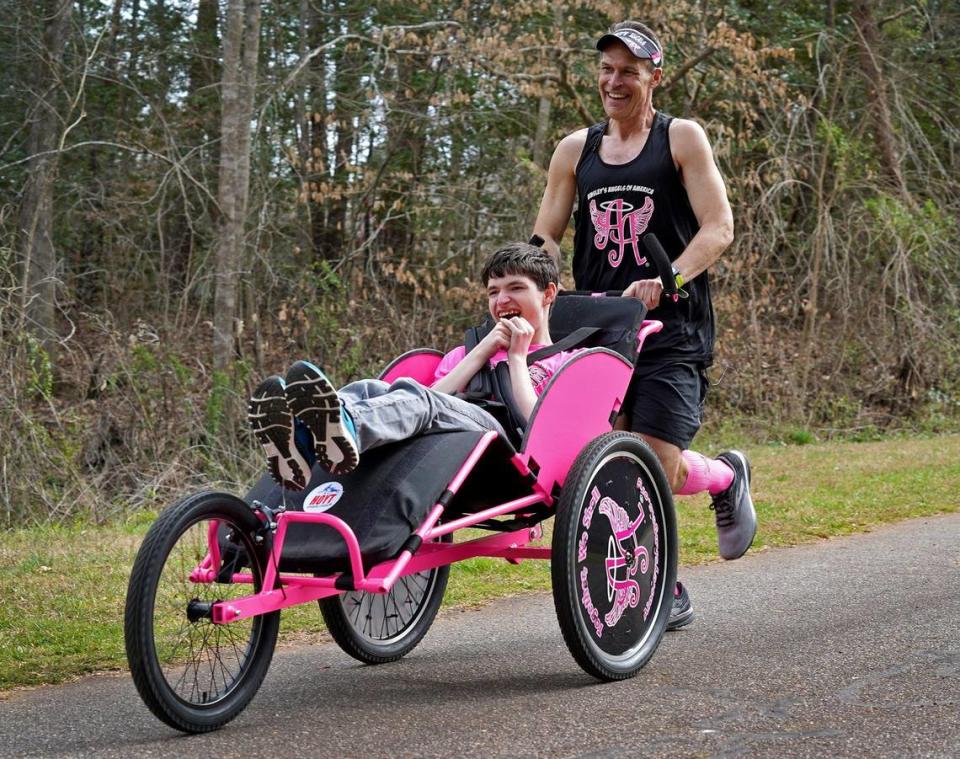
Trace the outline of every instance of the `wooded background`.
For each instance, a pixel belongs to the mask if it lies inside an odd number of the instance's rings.
[[[657,108],[705,125],[735,208],[736,240],[714,271],[719,341],[707,422],[737,420],[759,439],[955,426],[960,414],[960,242],[958,238],[960,147],[960,9],[955,2],[604,2],[600,0],[488,2],[359,2],[355,0],[154,0],[1,0],[0,89],[0,524],[63,519],[82,512],[103,519],[218,480],[236,488],[256,472],[259,457],[244,429],[243,399],[259,378],[302,356],[318,361],[340,382],[371,374],[399,352],[418,346],[450,347],[485,308],[475,281],[480,261],[500,242],[529,237],[553,146],[562,135],[600,119],[595,38],[614,21],[629,17],[650,22],[665,42],[665,83],[654,96]]]

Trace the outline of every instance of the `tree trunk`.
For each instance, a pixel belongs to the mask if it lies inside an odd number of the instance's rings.
[[[217,0],[199,0],[196,25],[192,34],[191,57],[188,67],[189,82],[188,107],[192,118],[201,132],[201,139],[212,140],[216,137],[217,125],[216,112],[217,98],[214,88],[220,77],[218,54],[219,47],[218,32],[219,13]]]
[[[393,88],[395,99],[386,114],[386,144],[385,161],[389,168],[384,173],[389,187],[381,196],[387,218],[381,235],[383,255],[399,260],[411,254],[416,236],[417,197],[423,168],[422,161],[426,145],[426,116],[430,99],[437,90],[442,72],[442,65],[431,72],[427,55],[404,55],[397,64],[397,74]]]
[[[347,190],[351,182],[351,162],[354,158],[357,135],[355,123],[366,104],[361,98],[362,78],[368,55],[355,41],[340,44],[331,54],[314,57],[314,86],[311,94],[314,113],[320,115],[311,122],[310,142],[312,146],[311,169],[305,176],[310,188],[310,238],[316,260],[335,262],[349,254],[347,206]],[[329,16],[336,16],[339,26],[333,31],[340,34],[361,33],[368,4],[352,0],[342,0],[330,4],[328,8],[316,9],[310,14],[309,41],[311,47],[319,47],[330,34]],[[328,146],[331,128],[335,132],[334,148],[331,156]],[[328,85],[327,68],[335,72]]]
[[[116,80],[117,76],[119,58],[118,53],[118,38],[120,34],[124,0],[113,0],[108,37],[107,52],[107,68],[114,80]]]
[[[539,99],[538,108],[538,114],[532,153],[532,158],[535,165],[544,169],[548,168],[549,158],[547,140],[549,136],[552,106],[552,95],[544,93]]]
[[[188,90],[186,104],[186,125],[182,132],[183,155],[198,148],[190,169],[197,174],[202,174],[198,167],[216,162],[216,141],[218,126],[216,83],[220,82],[218,26],[218,3],[214,0],[199,0],[196,24],[192,32],[190,55],[188,67]],[[171,198],[171,207],[165,215],[164,225],[170,253],[166,271],[168,293],[186,290],[191,278],[194,253],[206,242],[197,238],[198,218],[191,218],[191,213],[201,217],[203,211],[216,215],[203,195],[193,203],[185,192]]]
[[[51,0],[43,5],[43,14],[46,19],[42,52],[45,58],[36,68],[36,91],[42,94],[31,119],[28,149],[31,154],[19,217],[20,276],[22,289],[22,314],[28,330],[37,337],[52,359],[57,343],[56,314],[57,261],[53,238],[53,186],[58,163],[57,147],[59,118],[57,108],[57,93],[62,81],[62,63],[72,10],[72,0]]]
[[[234,359],[237,334],[237,299],[238,285],[243,264],[243,231],[248,201],[251,135],[250,131],[256,82],[260,23],[260,0],[229,0],[223,44],[221,131],[222,136],[218,199],[221,218],[216,254],[214,333],[213,340],[214,364],[217,370],[225,370]]]
[[[875,53],[880,49],[880,32],[870,3],[865,0],[855,0],[852,14],[859,33],[858,38],[860,49],[859,61],[867,87],[867,96],[870,108],[870,115],[880,154],[881,167],[886,181],[910,210],[917,210],[917,205],[910,193],[903,175],[887,97],[887,83]],[[895,333],[900,344],[897,377],[904,403],[908,406],[915,401],[918,388],[924,384],[918,368],[916,332],[924,317],[918,303],[907,296],[913,274],[909,253],[904,245],[898,244],[893,253],[898,261],[894,270],[899,272],[892,294],[894,300],[891,310]]]
[[[140,45],[139,32],[140,10],[140,0],[132,0],[130,13],[129,30],[130,39],[128,49],[127,78],[134,82],[139,81],[140,65]],[[124,111],[121,115],[125,115]]]
[[[901,197],[910,207],[914,204],[903,176],[887,96],[887,83],[875,53],[880,47],[880,33],[872,8],[872,4],[866,0],[856,0],[853,4],[852,15],[858,30],[859,54],[860,67],[867,85],[867,93],[874,133],[880,153],[881,167],[887,180]]]

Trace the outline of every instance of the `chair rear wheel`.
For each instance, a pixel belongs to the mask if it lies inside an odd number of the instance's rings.
[[[595,439],[580,453],[568,475],[558,506],[552,546],[552,585],[557,617],[566,643],[572,655],[585,671],[601,680],[620,680],[634,676],[654,654],[664,632],[672,605],[677,566],[676,522],[671,491],[655,454],[637,435],[625,432],[609,432]]]
[[[265,551],[254,539],[260,523],[244,502],[228,494],[209,492],[186,498],[165,510],[150,528],[137,556],[128,586],[124,627],[127,657],[137,690],[150,710],[166,724],[186,732],[199,733],[217,729],[241,712],[257,692],[271,661],[279,625],[279,611],[227,624],[212,624],[211,604],[260,592],[266,565]],[[221,572],[210,581],[190,577],[208,554],[210,532],[216,535],[222,554]],[[238,572],[246,576],[248,582],[233,582]]]
[[[369,664],[380,664],[398,660],[414,649],[424,637],[436,617],[448,582],[450,566],[446,565],[418,573],[400,577],[388,593],[383,594],[360,591],[347,591],[337,596],[319,600],[320,609],[331,636],[345,652],[359,661]],[[441,537],[444,542],[452,542],[452,534]]]

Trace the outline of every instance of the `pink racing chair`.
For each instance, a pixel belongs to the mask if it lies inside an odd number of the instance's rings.
[[[244,498],[213,490],[188,497],[164,511],[147,534],[131,574],[125,618],[126,651],[136,686],[147,706],[164,722],[187,733],[215,730],[240,713],[254,696],[268,668],[276,642],[280,609],[317,600],[332,637],[348,654],[370,665],[393,661],[411,651],[426,634],[440,606],[452,563],[476,556],[498,557],[514,563],[529,559],[551,559],[552,587],[558,619],[567,647],[584,670],[603,681],[633,677],[653,655],[665,630],[672,604],[677,565],[676,525],[671,490],[654,454],[637,435],[613,430],[644,338],[662,328],[659,322],[643,321],[644,306],[632,299],[563,295],[551,314],[551,332],[559,343],[575,332],[582,349],[552,377],[525,426],[501,436],[494,432],[459,432],[426,435],[366,452],[357,470],[335,477],[316,467],[304,492],[284,491],[266,474]],[[387,382],[407,376],[429,385],[441,352],[421,349],[399,356],[381,375]],[[540,545],[543,520],[556,515],[550,546]],[[480,537],[453,540],[465,527],[483,531]]]

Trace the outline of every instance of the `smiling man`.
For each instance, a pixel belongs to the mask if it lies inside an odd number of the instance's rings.
[[[555,257],[576,200],[573,271],[577,288],[596,291],[622,290],[625,297],[639,298],[665,326],[643,346],[620,423],[642,436],[658,455],[675,494],[711,493],[721,556],[736,559],[749,549],[756,531],[756,517],[750,493],[750,466],[744,453],[729,450],[713,460],[688,449],[701,424],[707,385],[705,370],[712,362],[715,332],[707,269],[733,241],[733,219],[725,187],[704,130],[695,121],[671,117],[653,108],[653,95],[663,78],[664,54],[660,41],[648,25],[623,20],[601,36],[596,45],[600,53],[598,88],[606,120],[566,136],[555,149],[534,231]],[[641,238],[654,232],[669,256],[685,298],[661,302],[662,286],[644,253]],[[679,628],[693,619],[687,592],[678,582],[669,629]]]

